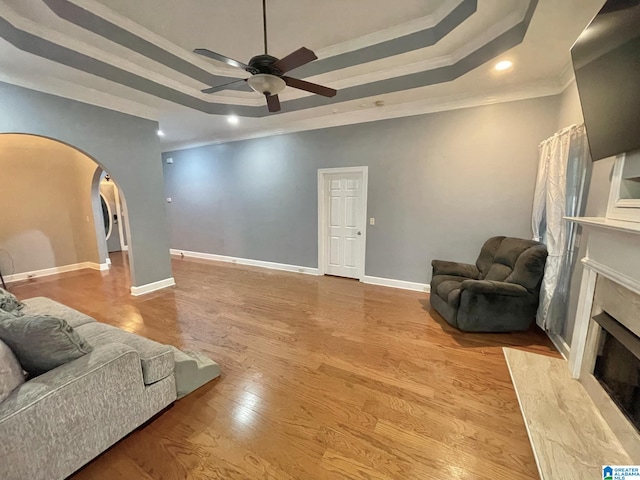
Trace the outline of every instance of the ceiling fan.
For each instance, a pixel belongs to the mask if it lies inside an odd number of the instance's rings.
[[[194,50],[194,53],[223,62],[231,66],[243,69],[253,75],[246,79],[240,79],[224,84],[202,90],[203,93],[214,93],[225,89],[231,85],[246,81],[253,90],[265,96],[269,112],[277,112],[281,109],[278,94],[287,86],[327,97],[333,97],[338,92],[334,89],[283,75],[287,72],[318,59],[314,52],[304,47],[297,50],[281,59],[268,55],[267,40],[266,0],[262,0],[264,44],[265,53],[251,58],[248,65],[207,49],[199,48]]]

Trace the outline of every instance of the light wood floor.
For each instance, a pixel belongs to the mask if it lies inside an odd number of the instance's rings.
[[[546,336],[536,329],[523,334],[463,334],[449,327],[428,305],[427,294],[361,284],[353,280],[278,272],[229,264],[173,260],[177,287],[135,298],[128,294],[129,278],[121,256],[113,254],[114,268],[107,274],[86,270],[12,285],[11,290],[21,298],[44,295],[85,312],[102,321],[165,343],[198,349],[220,362],[224,376],[181,400],[146,427],[139,429],[74,475],[74,480],[89,479],[368,479],[535,479],[539,477],[501,347],[508,345],[557,356]]]

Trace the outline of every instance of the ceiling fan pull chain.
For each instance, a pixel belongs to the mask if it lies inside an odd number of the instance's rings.
[[[263,32],[264,40],[265,54],[268,54],[267,43],[267,29],[266,8],[266,0],[262,0],[263,6]]]

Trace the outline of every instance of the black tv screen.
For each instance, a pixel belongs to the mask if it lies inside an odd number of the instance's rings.
[[[575,73],[592,159],[597,160],[640,148],[640,0],[608,0],[598,14],[577,40],[571,51]]]

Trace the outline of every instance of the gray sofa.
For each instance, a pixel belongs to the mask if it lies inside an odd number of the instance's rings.
[[[92,352],[29,380],[18,387],[0,404],[0,478],[10,480],[48,480],[65,478],[185,394],[219,375],[219,367],[209,360],[206,365],[202,365],[202,357],[195,359],[176,349],[96,321],[89,316],[46,298],[25,299],[23,312],[27,314],[46,314],[65,319],[78,333],[94,347]]]
[[[433,270],[430,299],[431,306],[450,324],[463,331],[482,332],[503,332],[528,330],[535,317],[538,305],[540,288],[547,256],[547,250],[544,244],[530,240],[499,236],[488,239],[482,248],[475,265],[437,260],[432,261]]]

